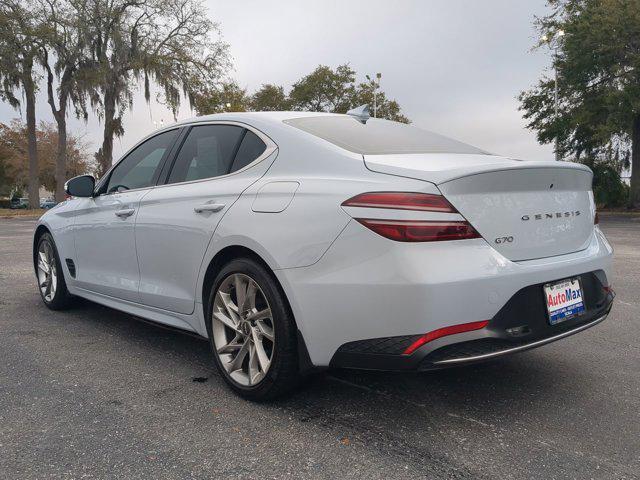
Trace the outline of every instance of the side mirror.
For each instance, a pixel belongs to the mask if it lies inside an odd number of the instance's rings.
[[[81,175],[73,178],[69,180],[65,183],[64,189],[67,194],[71,196],[78,197],[92,197],[94,192],[95,184],[95,180],[93,176],[89,175]]]

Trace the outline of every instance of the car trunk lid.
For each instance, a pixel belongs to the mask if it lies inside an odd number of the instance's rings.
[[[518,261],[561,255],[585,249],[588,245],[593,228],[595,209],[591,191],[592,173],[586,166],[563,162],[527,162],[489,155],[425,155],[364,156],[368,169],[378,172],[420,179],[435,183],[446,198],[476,229],[485,240],[509,260]]]

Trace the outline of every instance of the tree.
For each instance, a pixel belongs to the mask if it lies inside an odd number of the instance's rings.
[[[328,66],[320,65],[311,73],[293,84],[289,99],[294,110],[340,112],[346,112],[351,105],[350,101],[355,93],[355,71],[350,68],[348,64],[338,66],[334,71]]]
[[[263,84],[260,89],[251,96],[250,104],[251,110],[258,111],[285,111],[291,108],[289,99],[288,99],[283,87],[272,84]]]
[[[554,116],[554,80],[543,77],[535,88],[520,94],[521,107],[529,128],[536,130],[539,141],[547,144],[557,139],[558,151],[563,155],[570,155],[579,160],[612,162],[622,166],[630,156],[632,172],[628,205],[640,207],[640,41],[640,3],[636,0],[547,0],[553,13],[536,21],[540,32],[550,37],[562,29],[564,35],[558,45],[558,53],[554,58],[554,67],[558,70],[559,102],[559,114]]]
[[[410,123],[409,119],[401,113],[401,109],[399,103],[394,100],[388,100],[385,93],[381,91],[377,91],[376,95],[377,117],[403,123]],[[351,108],[366,104],[369,106],[370,112],[374,112],[374,94],[375,84],[371,82],[359,84],[355,92],[354,97],[351,101]]]
[[[320,65],[311,73],[294,84],[290,93],[288,103],[293,110],[327,111],[337,113],[344,113],[353,108],[366,104],[368,104],[373,113],[375,82],[369,82],[356,84],[356,72],[350,68],[348,64],[338,66],[334,71],[329,67]],[[376,94],[377,117],[409,124],[409,119],[401,113],[401,108],[397,101],[387,99],[383,91],[378,90]]]
[[[0,0],[0,98],[6,101],[14,108],[20,108],[20,101],[15,95],[16,90],[21,89],[24,97],[27,123],[28,153],[28,193],[31,206],[39,206],[39,191],[40,185],[38,167],[38,159],[36,133],[36,118],[35,107],[37,87],[37,75],[35,71],[37,57],[40,46],[40,39],[46,35],[46,27],[39,16],[34,14],[35,10],[31,1]]]
[[[241,112],[249,110],[249,99],[245,89],[242,89],[235,81],[228,81],[217,87],[208,88],[198,93],[194,98],[193,105],[196,111],[200,115],[204,115],[225,112]]]
[[[137,80],[143,81],[146,101],[150,100],[150,82],[155,81],[162,90],[162,100],[176,113],[181,101],[181,92],[191,103],[198,92],[215,85],[228,65],[227,45],[212,37],[219,31],[217,25],[210,21],[204,8],[199,0],[85,0],[91,13],[87,21],[86,34],[94,66],[93,80],[95,88],[92,100],[104,122],[103,143],[97,154],[99,173],[103,173],[111,166],[114,136],[120,136],[124,133],[122,121],[124,111],[132,105],[133,88]]]
[[[45,69],[47,77],[47,99],[57,126],[58,148],[55,155],[56,160],[55,179],[55,197],[57,201],[63,201],[65,194],[63,187],[66,179],[67,127],[67,108],[73,104],[77,117],[87,118],[86,99],[86,88],[81,79],[89,65],[87,54],[87,39],[83,30],[86,23],[86,13],[83,7],[84,3],[73,0],[39,0],[45,21],[50,28],[49,35],[44,39],[40,54],[40,62]],[[54,80],[59,84],[54,88]]]
[[[0,184],[4,190],[22,189],[28,182],[28,165],[29,161],[28,148],[29,143],[26,126],[18,120],[14,120],[8,125],[0,123],[0,161],[4,178]],[[36,131],[39,165],[39,176],[42,184],[47,190],[55,191],[57,184],[57,173],[56,156],[59,146],[59,142],[57,125],[41,122]],[[68,135],[65,155],[67,159],[66,168],[64,174],[65,178],[91,172],[93,167],[90,161],[87,144],[78,136]]]
[[[373,82],[356,84],[356,73],[345,63],[334,70],[329,67],[320,65],[312,72],[294,83],[288,97],[282,85],[264,84],[252,95],[248,96],[246,89],[240,88],[235,81],[228,81],[219,86],[202,89],[195,97],[194,106],[199,115],[231,111],[281,111],[288,110],[345,113],[351,109],[367,103],[373,112]],[[405,123],[409,123],[409,119],[402,114],[400,106],[397,101],[387,99],[385,93],[379,90],[376,94],[378,117]]]

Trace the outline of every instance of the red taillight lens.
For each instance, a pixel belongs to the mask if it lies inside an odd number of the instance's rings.
[[[357,195],[343,202],[342,206],[392,209],[411,210],[451,213],[459,213],[443,196],[439,195],[420,193],[394,192],[370,192]]]
[[[357,219],[360,223],[383,237],[402,242],[421,242],[454,240],[480,238],[478,233],[467,221],[422,221],[400,220],[368,219]]]
[[[479,321],[445,327],[428,333],[422,336],[404,350],[403,354],[408,355],[412,354],[416,350],[427,343],[442,337],[460,333],[478,330],[484,328],[488,325],[489,321],[485,320],[486,321]]]

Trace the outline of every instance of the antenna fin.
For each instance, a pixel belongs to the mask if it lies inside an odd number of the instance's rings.
[[[369,110],[369,106],[365,104],[350,110],[346,114],[352,116],[363,124],[365,124],[370,117]]]

